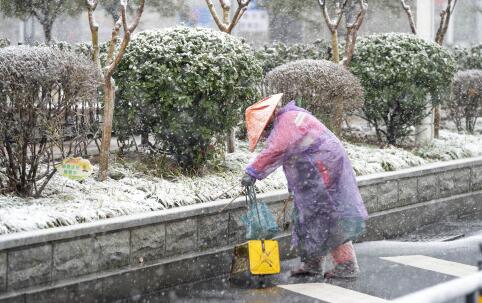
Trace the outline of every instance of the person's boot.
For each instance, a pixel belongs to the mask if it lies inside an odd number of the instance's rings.
[[[324,277],[330,279],[330,278],[351,279],[356,279],[360,271],[359,267],[356,261],[348,261],[344,263],[337,264],[333,270],[324,274]]]
[[[338,246],[334,249],[330,253],[336,265],[333,269],[325,273],[324,278],[332,278],[353,279],[357,277],[360,271],[357,261],[356,255],[351,241]]]
[[[290,275],[293,276],[314,275],[318,275],[322,274],[322,270],[321,266],[323,258],[315,258],[313,259],[307,260],[303,262],[301,262],[299,266],[295,268],[290,271]]]

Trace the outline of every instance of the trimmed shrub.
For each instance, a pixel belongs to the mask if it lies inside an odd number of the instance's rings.
[[[335,121],[332,121],[335,115],[337,101],[342,103],[344,111],[343,115],[348,115],[361,108],[363,104],[363,89],[358,79],[347,70],[344,66],[325,60],[300,60],[285,64],[276,68],[267,74],[265,78],[266,89],[269,94],[284,93],[283,97],[284,101],[297,100],[298,104],[311,112],[323,122],[329,128],[333,128]]]
[[[467,48],[455,47],[453,51],[453,54],[457,62],[457,70],[481,69],[482,69],[482,44],[480,44],[475,46]]]
[[[261,67],[249,45],[230,35],[208,29],[181,27],[139,33],[131,42],[115,76],[118,87],[114,129],[117,135],[125,138],[139,131],[152,133],[156,139],[155,148],[169,152],[185,167],[199,166],[213,155],[215,142],[212,138],[223,136],[238,122],[242,115],[241,110],[258,99],[259,95],[258,87],[262,77]]]
[[[455,61],[447,50],[434,43],[425,41],[411,34],[388,33],[368,36],[357,41],[356,49],[349,69],[360,79],[365,91],[365,102],[363,108],[364,118],[375,127],[380,142],[385,140],[390,144],[400,144],[411,132],[411,127],[420,124],[426,113],[425,109],[431,101],[434,106],[440,101],[442,96],[449,94],[450,85],[455,69]]]
[[[80,153],[82,143],[86,142],[92,130],[90,110],[97,97],[97,88],[100,82],[99,72],[89,59],[70,52],[65,52],[47,47],[7,47],[0,50],[0,89],[2,93],[0,97],[0,160],[3,174],[6,178],[0,178],[0,187],[3,192],[12,192],[24,196],[39,196],[47,183],[56,171],[54,165],[58,163],[57,159]],[[69,137],[69,144],[64,144],[65,137]]]
[[[280,42],[276,42],[269,46],[265,46],[261,49],[256,51],[256,57],[262,62],[263,70],[263,74],[265,75],[276,67],[286,63],[298,60],[307,59],[319,60],[324,59],[329,55],[327,51],[330,47],[329,43],[323,40],[317,40],[310,44],[298,44],[288,45]]]
[[[6,47],[10,45],[10,43],[9,39],[5,38],[0,38],[0,48]]]
[[[458,131],[463,131],[464,129],[462,125],[465,120],[465,130],[468,132],[473,134],[477,119],[482,115],[482,70],[468,70],[456,73],[452,83],[452,95],[447,105],[450,118],[455,122]]]

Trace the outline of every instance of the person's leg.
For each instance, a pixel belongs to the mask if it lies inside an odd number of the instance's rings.
[[[356,257],[355,251],[351,241],[349,241],[337,247],[331,251],[331,255],[333,258],[335,265],[334,269],[332,271],[325,273],[325,277],[330,278],[356,278],[359,272],[359,268]]]
[[[302,258],[300,265],[291,270],[291,276],[310,275],[315,275],[322,274],[322,270],[323,258],[325,257],[314,257],[312,258]]]

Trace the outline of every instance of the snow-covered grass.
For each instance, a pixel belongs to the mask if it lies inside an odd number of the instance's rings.
[[[234,188],[220,198],[227,198],[237,195],[241,189],[238,185],[244,169],[254,155],[248,152],[246,144],[239,141],[237,152],[226,155],[225,170],[200,177],[179,177],[172,180],[168,180],[142,174],[127,165],[114,164],[113,168],[125,176],[119,180],[109,179],[104,182],[99,182],[92,178],[79,182],[67,179],[59,175],[55,175],[45,190],[43,198],[36,199],[7,196],[0,196],[0,234],[69,225],[112,217],[162,209],[214,200],[227,190]],[[482,155],[482,135],[477,136],[461,135],[442,130],[440,139],[435,140],[433,144],[411,152],[399,148],[391,147],[380,149],[374,146],[344,143],[357,175],[365,175],[379,172],[397,170],[422,165],[430,162]],[[256,183],[260,192],[286,188],[286,181],[281,169],[279,169],[266,179]]]
[[[423,158],[433,161],[445,161],[463,158],[482,156],[482,134],[476,135],[464,135],[449,131],[441,130],[439,135],[439,139],[434,139],[431,145],[422,147],[414,151],[415,154]]]

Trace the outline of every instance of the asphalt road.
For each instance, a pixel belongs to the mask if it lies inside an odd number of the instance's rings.
[[[260,289],[254,289],[234,287],[228,282],[226,277],[220,277],[197,283],[183,285],[160,292],[133,298],[125,302],[157,303],[162,302],[250,302],[254,303],[271,302],[317,302],[344,303],[351,302],[380,303],[389,301],[399,297],[476,271],[477,261],[482,258],[478,245],[482,242],[482,233],[473,230],[471,236],[447,242],[418,242],[386,241],[366,242],[355,245],[361,270],[359,278],[353,281],[335,280],[326,280],[321,277],[315,277],[293,278],[289,276],[289,269],[297,264],[297,259],[283,261],[282,266],[282,274],[270,277],[270,281],[276,286]],[[462,298],[454,302],[464,302]]]

